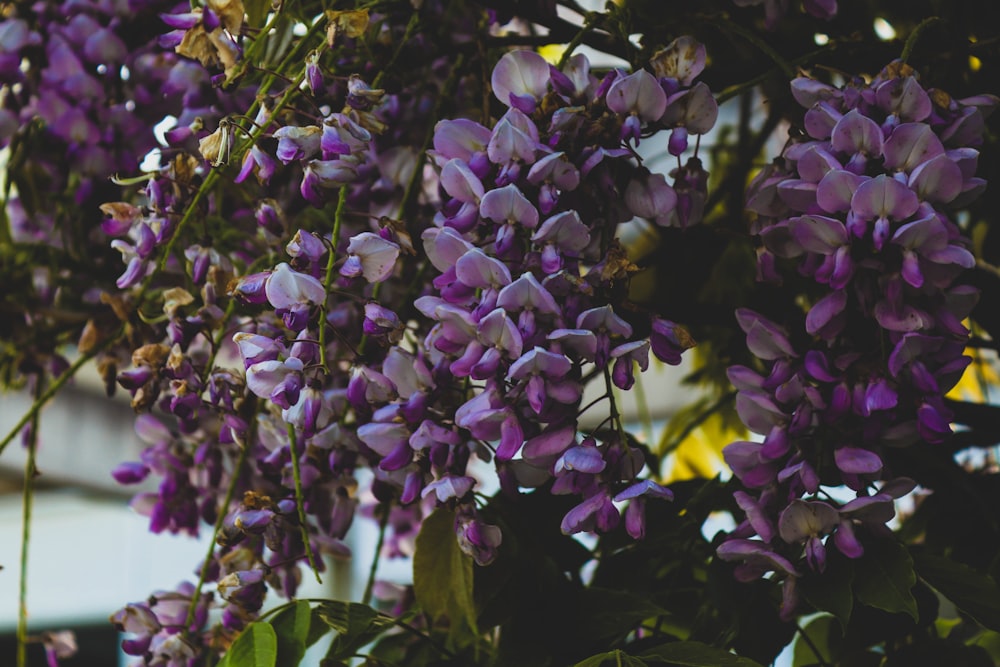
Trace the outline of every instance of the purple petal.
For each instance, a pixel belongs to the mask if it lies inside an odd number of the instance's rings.
[[[845,473],[858,475],[877,474],[883,467],[882,459],[875,453],[865,449],[853,447],[840,447],[834,453],[835,462],[838,469]]]

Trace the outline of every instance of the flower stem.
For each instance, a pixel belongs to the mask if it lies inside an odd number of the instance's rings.
[[[563,69],[575,50],[582,42],[588,33],[592,31],[596,26],[602,14],[595,12],[587,12],[584,26],[578,31],[567,45],[561,56],[557,66],[559,70]]]
[[[765,41],[752,31],[730,20],[720,17],[714,19],[727,30],[738,35],[749,42],[773,61],[778,66],[788,79],[793,79],[796,75],[795,70],[791,63],[787,60]]]
[[[214,554],[216,539],[219,534],[235,493],[241,471],[247,458],[251,442],[254,436],[253,428],[255,422],[252,421],[246,443],[240,443],[240,452],[232,472],[232,476],[214,526],[213,533],[206,556],[200,569],[198,581],[187,611],[184,629],[186,633],[194,621],[201,590],[205,584],[208,571],[208,564]]]
[[[27,424],[35,419],[42,407],[55,396],[58,392],[79,370],[105,347],[113,341],[117,339],[117,335],[110,336],[100,343],[93,349],[79,356],[77,360],[44,391],[35,400],[28,410],[3,439],[0,443],[0,456],[6,447]]]
[[[900,59],[902,63],[907,64],[918,41],[924,31],[930,26],[942,20],[937,16],[932,16],[925,19],[919,24],[914,29],[908,36],[901,54]]]
[[[379,522],[379,533],[366,584],[365,590],[362,599],[362,603],[366,605],[370,604],[377,571],[384,542],[390,511],[390,504],[379,505],[383,512]]]
[[[318,583],[322,584],[315,555],[311,546],[309,532],[305,514],[299,457],[295,429],[291,423],[287,428],[292,464],[296,507],[306,555],[310,566]]]
[[[27,621],[28,614],[27,601],[28,561],[30,531],[33,503],[34,482],[37,472],[35,460],[38,428],[38,414],[36,410],[30,417],[30,433],[26,445],[27,451],[22,498],[22,526],[20,562],[18,614],[16,638],[17,644],[17,667],[27,667],[27,646],[28,642]],[[41,395],[42,377],[36,375],[36,404]]]
[[[331,289],[334,273],[334,267],[336,256],[336,249],[338,241],[346,203],[347,189],[345,185],[340,187],[334,218],[334,225],[332,230],[324,279],[324,290],[328,297]],[[327,311],[326,300],[320,310],[318,341],[321,369],[326,373],[331,372],[327,365],[326,334],[327,325],[326,321]]]

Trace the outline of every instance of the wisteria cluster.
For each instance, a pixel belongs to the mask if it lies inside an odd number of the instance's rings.
[[[151,661],[200,659],[221,649],[258,611],[268,586],[294,596],[304,560],[321,569],[317,554],[347,555],[342,540],[358,506],[355,471],[366,466],[374,472],[372,491],[393,532],[386,547],[395,552],[426,510],[440,504],[455,508],[458,543],[482,565],[494,560],[502,535],[478,516],[470,456],[496,461],[501,487],[511,494],[554,480],[552,493],[580,495],[582,502],[562,519],[564,533],[616,528],[624,501],[626,529],[636,538],[644,535],[644,502],[671,493],[643,474],[644,456],[626,440],[611,388],[631,389],[636,367],[647,369],[649,351],[672,365],[693,342],[681,326],[620,303],[634,268],[616,237],[616,226],[637,218],[683,228],[701,220],[707,176],[696,154],[671,174],[674,184],[638,165],[632,148],[663,128],[670,132],[668,151],[679,158],[688,150],[688,136],[710,130],[718,112],[707,86],[693,82],[705,65],[705,47],[683,37],[653,58],[651,71],[593,76],[585,56],[574,56],[559,70],[527,50],[504,55],[493,73],[493,90],[508,112],[491,129],[465,118],[436,124],[427,168],[403,129],[426,118],[428,106],[401,103],[434,99],[418,86],[388,95],[357,74],[331,77],[322,54],[338,41],[360,38],[373,20],[366,11],[330,12],[325,44],[307,57],[301,78],[318,122],[302,125],[289,111],[287,90],[260,99],[249,108],[254,124],[222,116],[211,133],[203,117],[183,117],[164,136],[175,156],[145,183],[143,204],[107,203],[103,228],[127,265],[116,285],[129,292],[113,302],[122,319],[159,275],[173,276],[174,286],[161,289],[163,326],[135,328],[131,367],[116,377],[138,411],[156,410],[168,417],[141,416],[136,429],[149,445],[140,462],[121,464],[114,477],[126,485],[159,476],[159,491],[137,495],[133,507],[150,517],[151,530],[197,533],[201,523],[221,523],[220,548],[200,573],[226,601],[220,630],[209,629],[204,614],[189,616],[186,624],[163,619],[155,604],[129,606],[114,621],[137,636],[125,650]],[[162,17],[174,30],[160,44],[201,62],[219,83],[239,75],[242,9],[218,4]],[[210,198],[207,216],[228,216],[250,233],[235,249],[205,238],[186,246],[183,266],[161,258],[195,212],[200,184],[220,173],[242,146],[244,158],[233,180],[261,193],[249,206]],[[589,435],[579,432],[582,389],[590,380],[604,384],[611,412]],[[439,210],[431,224],[396,221],[415,197]],[[290,216],[328,205],[337,207],[321,226],[297,229]],[[184,587],[153,599],[188,600],[196,593]],[[278,252],[288,257],[270,268],[258,260]],[[219,506],[228,489],[237,492],[232,506]],[[224,365],[237,354],[243,372]]]
[[[331,628],[339,633],[327,659],[353,659],[389,619],[368,606],[373,594],[395,610],[389,650],[420,648],[465,665],[496,649],[497,664],[520,664],[510,649],[539,617],[573,648],[543,664],[575,664],[598,649],[642,662],[727,659],[746,648],[747,614],[778,614],[775,599],[726,609],[717,560],[730,561],[739,580],[782,582],[784,621],[797,615],[801,588],[822,579],[832,547],[856,565],[887,541],[897,501],[919,486],[905,455],[946,442],[956,417],[945,395],[962,377],[978,293],[966,273],[982,261],[962,212],[987,189],[977,165],[994,96],[959,99],[923,85],[907,61],[929,20],[913,29],[902,56],[874,77],[834,84],[798,77],[787,102],[775,97],[767,122],[751,122],[753,91],[812,59],[792,32],[815,23],[835,48],[853,51],[859,32],[844,32],[836,0],[806,0],[793,18],[786,0],[736,0],[661,17],[642,2],[617,2],[588,14],[572,0],[527,3],[397,0],[345,3],[244,1],[69,0],[0,4],[0,147],[7,163],[0,220],[0,270],[11,277],[0,302],[0,378],[34,387],[37,403],[17,429],[33,457],[38,410],[87,359],[94,359],[109,391],[129,394],[143,453],[111,472],[117,483],[139,487],[131,505],[156,533],[213,534],[214,544],[189,580],[121,608],[111,619],[138,665],[181,667],[211,665],[257,630],[286,632],[276,655]],[[298,602],[292,631],[263,610],[269,594],[295,601],[304,575],[350,555],[348,532],[358,516],[379,523],[379,548],[362,605],[329,601],[309,609],[311,630],[302,637]],[[731,500],[724,482],[664,482],[661,466],[709,420],[726,421],[734,386],[736,416],[759,438],[731,443],[722,452],[741,515],[736,530],[713,542],[703,536],[705,517]],[[688,382],[709,389],[671,419],[659,446],[632,436],[621,402],[655,361],[677,366],[696,340],[707,343]],[[417,584],[430,532],[444,555],[441,601]],[[797,114],[804,119],[775,161],[757,173],[754,160],[776,127]],[[378,579],[380,557],[414,557],[414,585],[408,591]],[[590,642],[592,607],[609,617],[614,643]],[[714,133],[721,99],[739,100],[738,120]],[[59,632],[38,635],[52,661],[71,650]],[[539,612],[502,606],[537,584]],[[772,303],[748,300],[755,246],[759,291],[781,296]],[[604,66],[582,45],[631,65]],[[61,353],[73,343],[79,360],[70,366]],[[708,648],[698,637],[733,637]],[[22,611],[21,650],[30,641]],[[977,54],[994,47],[985,32]]]
[[[792,279],[783,268],[796,260],[797,275],[813,285],[806,317],[778,323],[746,308],[736,313],[751,352],[764,362],[763,372],[739,365],[728,373],[738,392],[736,406],[742,420],[762,441],[732,443],[724,451],[725,460],[747,490],[736,492],[736,502],[748,517],[717,550],[721,558],[740,562],[738,576],[752,580],[770,571],[785,579],[785,615],[795,612],[795,582],[806,570],[823,573],[829,545],[852,559],[864,554],[864,534],[877,534],[895,514],[894,500],[914,489],[913,480],[896,477],[886,459],[888,451],[918,442],[941,443],[951,432],[952,414],[943,401],[971,359],[962,354],[970,333],[964,324],[979,293],[962,279],[976,261],[950,212],[971,202],[986,186],[975,174],[985,117],[998,102],[990,96],[956,100],[939,90],[924,90],[912,68],[895,61],[870,82],[857,80],[839,89],[806,77],[792,82],[793,96],[805,109],[805,135],[789,143],[779,160],[762,172],[751,186],[747,206],[757,216],[756,230],[762,243],[757,262],[761,280]],[[838,501],[826,491],[843,486],[855,494],[852,500]]]

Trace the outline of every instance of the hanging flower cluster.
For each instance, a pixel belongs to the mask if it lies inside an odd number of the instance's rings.
[[[822,573],[830,543],[850,559],[862,556],[864,531],[879,531],[894,514],[893,500],[913,489],[912,481],[895,477],[885,458],[888,450],[918,442],[941,443],[950,433],[951,413],[942,399],[971,360],[962,354],[969,332],[962,323],[977,300],[977,290],[962,282],[962,273],[974,265],[968,242],[948,212],[969,202],[986,186],[975,174],[984,116],[998,101],[987,96],[956,101],[941,91],[923,89],[912,69],[896,61],[868,83],[856,81],[840,89],[803,77],[792,82],[793,95],[805,108],[805,136],[789,144],[776,164],[762,171],[750,188],[748,209],[757,214],[755,229],[762,243],[758,266],[762,280],[781,281],[786,263],[796,262],[798,275],[813,283],[811,306],[803,320],[778,323],[748,309],[736,312],[751,352],[765,363],[763,373],[738,365],[728,375],[738,390],[737,409],[748,429],[764,437],[761,442],[735,442],[724,449],[725,460],[746,489],[735,496],[747,518],[717,550],[721,558],[740,562],[738,576],[751,580],[770,570],[785,578],[785,616],[794,613],[795,582],[805,568]],[[857,496],[848,502],[835,502],[823,488],[845,486]]]
[[[346,553],[342,542],[356,509],[354,473],[362,465],[374,471],[372,491],[380,502],[393,501],[388,525],[411,531],[427,507],[444,504],[455,509],[459,545],[483,565],[495,559],[502,535],[478,515],[469,458],[495,459],[502,488],[511,493],[552,482],[552,492],[582,498],[562,521],[563,532],[608,531],[620,524],[623,502],[627,532],[641,538],[647,498],[671,498],[670,492],[643,475],[644,455],[626,440],[611,390],[632,388],[636,366],[647,369],[649,352],[674,365],[693,343],[682,327],[620,303],[634,268],[616,238],[616,226],[639,216],[659,225],[694,225],[701,219],[707,176],[696,154],[672,173],[674,184],[636,164],[632,148],[662,129],[670,130],[669,151],[681,158],[691,136],[710,130],[718,112],[707,86],[693,81],[705,66],[704,46],[683,37],[654,58],[653,70],[593,76],[587,58],[575,55],[561,71],[531,52],[515,51],[499,60],[492,87],[507,111],[492,129],[466,119],[440,121],[434,129],[431,178],[442,198],[432,224],[421,231],[387,217],[405,205],[420,163],[394,128],[408,121],[399,97],[374,89],[359,76],[329,80],[310,57],[305,80],[319,108],[336,108],[315,125],[293,125],[265,101],[253,127],[275,143],[249,147],[236,180],[246,185],[252,173],[266,195],[238,218],[255,220],[259,234],[243,246],[249,254],[266,248],[288,257],[269,270],[239,274],[246,256],[220,253],[208,243],[188,246],[184,274],[200,295],[175,287],[163,293],[167,341],[147,344],[118,378],[139,409],[155,405],[175,418],[179,433],[161,433],[139,463],[125,464],[115,472],[120,481],[134,484],[151,472],[163,478],[158,492],[136,499],[156,530],[196,531],[199,520],[215,521],[218,495],[232,475],[241,474],[242,501],[224,509],[222,549],[202,566],[226,602],[224,632],[238,631],[255,615],[266,585],[294,595],[299,563],[312,553]],[[200,141],[201,161],[174,162],[146,185],[147,206],[107,205],[105,228],[125,238],[115,241],[129,264],[118,286],[135,287],[159,267],[152,262],[188,201],[179,170],[200,174],[240,142],[218,130]],[[251,313],[232,336],[244,373],[214,366],[227,296]],[[604,385],[611,410],[596,430],[581,438],[581,392],[592,379]],[[292,230],[287,211],[325,204],[338,199],[331,233]],[[231,470],[223,462],[240,450],[254,472]],[[417,263],[412,233],[419,232],[425,264]],[[217,641],[203,628],[199,655]],[[420,271],[417,281],[400,280],[406,271]],[[343,213],[368,209],[368,219]]]

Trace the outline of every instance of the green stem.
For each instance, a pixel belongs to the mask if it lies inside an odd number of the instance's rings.
[[[925,19],[919,24],[914,29],[907,38],[902,51],[900,59],[902,63],[907,64],[918,41],[922,34],[929,26],[941,21],[941,18],[937,16],[932,16]]]
[[[575,50],[583,41],[586,37],[596,26],[601,16],[598,12],[588,12],[586,15],[585,24],[574,36],[566,46],[561,56],[557,66],[559,70],[563,69]]]
[[[387,504],[379,506],[383,511],[379,525],[379,533],[375,550],[370,567],[366,585],[362,599],[362,603],[366,605],[370,604],[377,571],[384,542],[391,507]]]
[[[33,505],[34,482],[37,472],[35,459],[37,443],[38,423],[38,415],[37,410],[31,417],[31,430],[27,444],[27,457],[25,465],[23,494],[22,495],[22,541],[20,555],[19,595],[16,639],[17,643],[17,667],[27,667],[27,650],[28,638],[27,623],[28,617],[27,600],[30,529]],[[40,399],[42,378],[37,375],[36,402]]]
[[[187,632],[195,619],[198,602],[209,570],[208,565],[213,556],[216,544],[216,539],[222,529],[223,523],[227,515],[237,487],[241,471],[247,458],[251,442],[254,436],[252,423],[247,438],[247,442],[241,444],[240,452],[232,472],[232,476],[214,526],[213,535],[209,545],[208,550],[199,573],[199,578],[187,612],[184,631]]]
[[[295,429],[290,423],[287,428],[292,463],[294,487],[297,513],[307,558],[310,566],[318,583],[322,584],[315,555],[312,549],[304,505],[299,457]]]
[[[343,185],[339,191],[337,206],[335,211],[334,222],[324,280],[324,291],[329,295],[334,275],[334,265],[336,257],[336,249],[346,204],[347,188]],[[325,372],[330,372],[327,366],[326,333],[327,328],[326,319],[326,305],[325,301],[321,308],[318,333],[319,343],[320,365]]]
[[[118,337],[110,335],[93,349],[79,356],[77,360],[44,391],[35,400],[30,408],[4,438],[0,443],[0,456],[7,446],[27,424],[37,417],[38,413],[79,370],[105,347]]]
[[[745,91],[753,88],[762,83],[782,70],[779,68],[775,67],[747,81],[727,87],[716,96],[716,103],[720,105]],[[832,45],[820,48],[798,57],[788,62],[789,65],[796,66],[809,62],[829,51]]]

